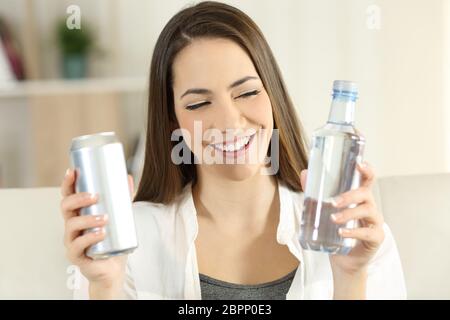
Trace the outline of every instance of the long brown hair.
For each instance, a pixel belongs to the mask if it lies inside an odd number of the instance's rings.
[[[177,142],[171,142],[171,132],[179,126],[175,116],[172,83],[172,64],[177,53],[197,38],[203,37],[216,38],[225,38],[233,41],[242,47],[252,60],[271,101],[274,120],[274,129],[279,129],[279,169],[275,176],[293,190],[301,191],[300,172],[307,167],[307,154],[303,131],[272,52],[261,31],[251,18],[237,8],[218,2],[206,1],[182,10],[172,17],[162,31],[155,46],[151,63],[149,85],[148,116],[145,158],[142,176],[134,201],[147,201],[166,204],[173,201],[188,182],[195,184],[197,176],[194,161],[177,165],[172,162],[171,157],[172,148]]]

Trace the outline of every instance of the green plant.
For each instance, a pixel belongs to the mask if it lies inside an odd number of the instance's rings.
[[[63,54],[67,55],[74,54],[86,54],[91,48],[93,44],[93,38],[90,29],[84,25],[79,29],[70,29],[67,27],[65,19],[58,21],[57,28],[57,40],[60,48]]]

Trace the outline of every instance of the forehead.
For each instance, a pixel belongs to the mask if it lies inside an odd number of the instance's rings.
[[[228,85],[234,81],[248,75],[258,75],[252,61],[245,51],[237,44],[231,40],[218,38],[202,38],[193,40],[193,42],[179,52],[175,58],[172,68],[173,74],[174,89],[184,90],[188,87],[200,87],[209,88],[216,86]]]

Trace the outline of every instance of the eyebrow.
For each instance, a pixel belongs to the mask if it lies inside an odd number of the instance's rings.
[[[211,90],[203,88],[192,88],[190,89],[189,89],[180,96],[180,99],[189,94],[207,94],[211,93]],[[250,80],[257,80],[260,78],[253,76],[246,76],[234,82],[230,85],[228,87],[229,90],[242,84]]]

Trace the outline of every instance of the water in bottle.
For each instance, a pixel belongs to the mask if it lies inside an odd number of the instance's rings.
[[[312,137],[306,185],[304,192],[304,207],[301,221],[300,244],[305,249],[335,254],[347,255],[356,244],[355,239],[341,237],[338,232],[339,228],[354,228],[359,225],[355,219],[343,224],[336,224],[330,219],[330,215],[346,208],[337,209],[332,204],[332,198],[352,189],[358,188],[360,184],[360,175],[356,168],[356,164],[362,160],[365,143],[365,138],[354,126],[355,103],[358,93],[356,84],[350,81],[336,80],[333,84],[333,97],[327,123],[322,127],[314,131]],[[357,205],[353,204],[347,208],[352,208]]]

